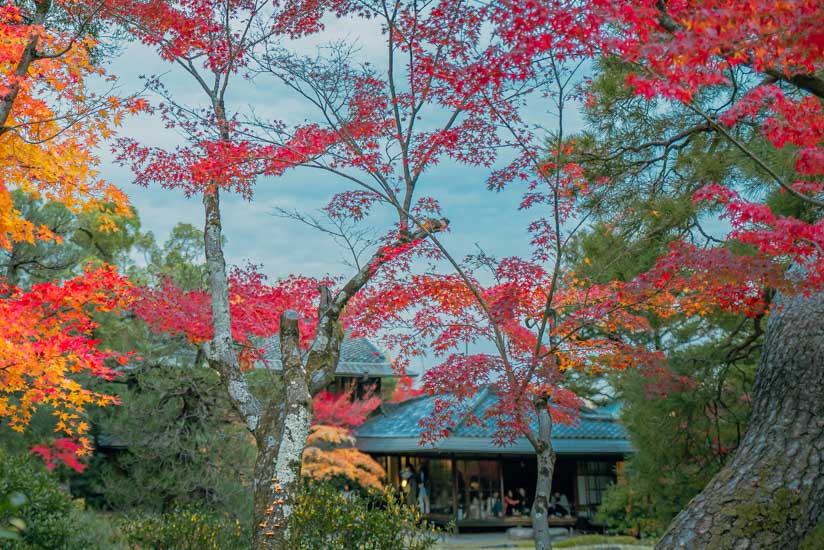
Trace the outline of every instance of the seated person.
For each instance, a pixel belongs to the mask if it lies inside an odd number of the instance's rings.
[[[529,502],[526,491],[523,487],[518,489],[518,498],[520,501],[520,515],[529,516],[531,511],[531,506],[527,503]]]
[[[473,496],[470,502],[469,511],[469,519],[481,519],[481,503],[477,496]]]
[[[559,492],[555,492],[551,497],[548,511],[550,515],[561,516],[567,516],[571,515],[571,507],[567,497]]]
[[[513,494],[513,492],[510,488],[506,493],[504,500],[505,515],[508,516],[520,515],[519,508],[520,502]]]
[[[502,516],[503,509],[503,505],[499,494],[496,490],[488,500],[488,508],[491,516],[496,518]]]

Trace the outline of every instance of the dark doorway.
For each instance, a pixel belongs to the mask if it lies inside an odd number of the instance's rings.
[[[559,457],[556,462],[552,482],[552,493],[559,493],[566,496],[570,503],[574,503],[575,499],[576,459],[567,459]]]
[[[502,459],[503,489],[505,496],[511,489],[513,497],[517,498],[518,490],[523,489],[526,495],[525,504],[526,508],[531,509],[534,498],[536,481],[537,481],[537,465],[535,457],[523,457],[521,458],[508,458]]]

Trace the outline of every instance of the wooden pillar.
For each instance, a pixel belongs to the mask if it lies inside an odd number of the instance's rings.
[[[502,517],[506,517],[504,512],[505,508],[504,500],[505,496],[504,489],[504,463],[503,459],[499,456],[498,462],[499,466],[498,471],[499,471],[500,493],[499,493],[501,501],[501,511]]]
[[[573,503],[571,503],[571,506],[575,512],[575,515],[578,516],[578,513],[580,504],[578,488],[578,478],[579,462],[579,458],[576,457],[573,461]]]
[[[453,521],[453,531],[456,536],[459,532],[458,523],[458,493],[457,470],[457,463],[454,454],[450,455],[451,465],[452,489],[452,499]]]

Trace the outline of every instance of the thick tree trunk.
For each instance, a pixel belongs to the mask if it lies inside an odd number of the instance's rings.
[[[254,515],[255,522],[254,545],[257,549],[277,549],[282,550],[290,548],[289,522],[293,511],[293,503],[299,490],[301,475],[301,459],[309,433],[313,412],[313,403],[299,349],[298,313],[288,310],[281,316],[280,341],[285,390],[285,402],[278,407],[270,407],[265,414],[258,437],[258,454],[255,471]]]
[[[548,517],[549,503],[555,460],[555,454],[551,444],[551,439],[552,420],[548,410],[547,401],[539,398],[535,403],[536,414],[538,419],[538,439],[530,438],[536,452],[537,464],[537,476],[535,497],[532,507],[532,521],[536,550],[546,550],[551,549],[551,537],[549,531]]]
[[[824,292],[810,296],[780,296],[768,322],[762,359],[757,372],[750,425],[742,443],[728,463],[673,521],[656,548],[663,549],[794,549],[824,516]]]

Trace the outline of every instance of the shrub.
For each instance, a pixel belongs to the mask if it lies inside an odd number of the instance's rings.
[[[800,544],[799,550],[819,550],[824,547],[824,521],[821,521],[812,532],[810,532]]]
[[[552,543],[553,549],[571,548],[585,546],[602,546],[606,548],[619,547],[619,545],[636,546],[652,546],[653,544],[649,542],[643,542],[633,537],[627,536],[583,535]]]
[[[349,499],[345,498],[340,490],[327,483],[306,483],[296,502],[291,524],[292,548],[304,550],[325,550],[331,548],[382,550],[425,550],[434,547],[440,537],[440,529],[424,520],[416,508],[408,506],[389,489],[364,496],[355,494]]]
[[[672,506],[667,506],[665,499],[650,498],[645,486],[640,486],[637,476],[630,476],[619,474],[617,483],[610,485],[608,489],[603,496],[603,500],[598,510],[597,519],[609,525],[608,532],[613,533],[626,534],[636,537],[656,537],[662,534],[677,510],[673,510]]]
[[[120,525],[121,535],[129,545],[136,545],[141,548],[156,548],[166,550],[237,550],[250,548],[250,540],[242,528],[239,520],[223,515],[192,507],[179,507],[168,513],[160,515],[143,514],[122,519]]]
[[[58,550],[110,548],[110,541],[102,540],[96,535],[106,528],[101,525],[102,520],[79,510],[72,502],[70,495],[62,489],[55,477],[46,470],[42,463],[28,455],[8,453],[0,448],[0,498],[5,499],[15,495],[21,495],[26,498],[15,497],[16,505],[12,507],[7,506],[0,510],[0,525],[6,533],[10,532],[17,537],[4,540],[3,549],[23,550],[47,548]],[[12,530],[5,526],[11,523],[16,528]]]

